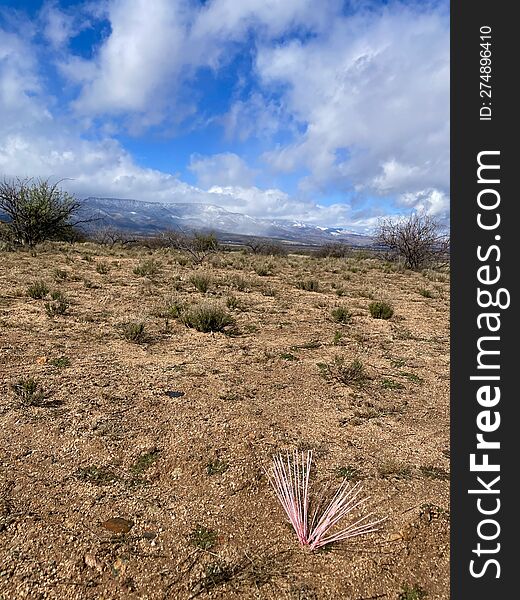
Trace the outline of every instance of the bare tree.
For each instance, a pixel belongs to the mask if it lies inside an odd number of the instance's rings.
[[[187,233],[181,230],[178,231],[170,230],[163,233],[163,238],[167,246],[171,247],[189,254],[195,263],[202,263],[206,257],[218,251],[219,247],[218,239],[214,233],[205,233],[197,232]]]
[[[129,236],[126,232],[111,226],[104,226],[95,230],[92,236],[93,240],[102,245],[105,245],[112,248],[118,244],[124,246],[137,242],[137,239],[129,237]]]
[[[275,241],[268,240],[260,238],[253,238],[244,243],[245,247],[250,249],[254,254],[274,256],[284,256],[288,253],[286,248],[282,244]]]
[[[0,181],[0,212],[7,216],[7,220],[4,226],[8,229],[15,245],[27,246],[32,249],[40,242],[51,239],[73,239],[74,235],[73,228],[79,224],[89,221],[74,219],[81,206],[75,197],[59,188],[60,181],[51,185],[48,180],[39,179],[35,181],[31,178]]]
[[[415,270],[422,268],[441,259],[446,259],[449,251],[449,236],[443,233],[439,221],[432,216],[413,213],[406,219],[396,219],[388,218],[380,221],[376,236],[376,243],[389,251],[389,257],[393,259],[403,259],[406,267]]]

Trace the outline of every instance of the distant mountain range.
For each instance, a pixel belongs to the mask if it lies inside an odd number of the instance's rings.
[[[82,217],[93,217],[97,220],[92,223],[92,227],[107,226],[131,233],[142,235],[150,235],[169,229],[214,231],[222,238],[227,234],[273,238],[295,243],[320,244],[331,242],[340,242],[358,246],[370,246],[374,240],[370,237],[340,228],[316,226],[294,221],[253,218],[244,214],[229,211],[216,205],[191,203],[164,203],[148,202],[129,199],[89,197],[81,201],[81,209]]]

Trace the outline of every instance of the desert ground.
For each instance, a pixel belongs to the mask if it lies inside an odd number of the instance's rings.
[[[220,252],[195,265],[187,255],[167,249],[113,248],[89,243],[45,243],[36,253],[0,252],[0,599],[88,599],[186,599],[190,598],[406,600],[449,599],[449,276],[444,268],[413,272],[359,251],[346,258],[318,258],[303,255],[259,256],[240,251]],[[313,488],[360,480],[376,518],[386,517],[378,531],[311,552],[300,547],[265,473],[276,453],[294,449],[314,451]],[[224,331],[204,332],[195,328],[198,306],[219,311]],[[394,312],[390,318],[373,318],[368,306],[379,301],[390,303]]]

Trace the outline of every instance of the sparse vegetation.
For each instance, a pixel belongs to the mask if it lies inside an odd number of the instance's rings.
[[[181,319],[186,326],[205,333],[210,332],[223,332],[229,327],[234,324],[234,319],[219,304],[208,303],[199,305],[186,309],[181,316]]]
[[[68,311],[70,306],[70,302],[64,294],[59,291],[52,291],[51,294],[52,301],[45,303],[45,310],[47,315],[52,318],[59,316],[65,315]]]
[[[46,395],[43,389],[37,380],[33,378],[24,378],[26,379],[21,379],[10,386],[12,390],[19,400],[22,405],[27,406],[40,406],[46,398]]]
[[[403,591],[399,595],[398,600],[422,600],[426,598],[426,594],[420,586],[416,585],[411,586],[405,585]]]
[[[387,320],[391,318],[394,314],[394,310],[392,306],[388,303],[383,301],[375,301],[369,304],[369,311],[371,315],[375,319],[382,319]]]
[[[217,533],[213,530],[199,524],[190,532],[189,536],[189,540],[192,545],[200,549],[204,550],[208,550],[212,549],[215,545],[217,540]]]
[[[208,291],[212,282],[212,279],[210,275],[206,273],[194,273],[190,278],[189,282],[193,284],[198,291],[204,294]]]
[[[384,594],[397,599],[414,568],[411,583],[429,581],[428,594],[442,599],[448,571],[447,553],[438,553],[449,544],[449,514],[442,510],[449,492],[448,443],[448,281],[429,282],[435,271],[398,273],[396,261],[389,267],[379,255],[318,258],[290,246],[288,257],[264,255],[235,247],[213,253],[200,266],[188,253],[169,248],[146,246],[139,241],[129,244],[45,242],[36,257],[25,251],[0,251],[4,267],[0,281],[0,330],[3,352],[0,373],[5,399],[0,405],[3,435],[0,445],[5,470],[16,473],[16,486],[4,490],[12,505],[11,513],[0,508],[0,528],[5,542],[0,551],[6,570],[14,568],[10,550],[20,537],[32,540],[24,549],[23,566],[60,562],[71,547],[80,567],[73,579],[93,596],[109,581],[128,596],[149,588],[172,597],[226,596],[308,598]],[[269,490],[264,470],[272,452],[313,450],[317,468],[310,479],[313,494],[341,484],[366,485],[370,511],[391,516],[380,532],[312,558],[299,553],[284,515]],[[382,300],[394,305],[397,315],[388,322],[371,319],[368,303]],[[69,316],[47,319],[44,304],[70,298]],[[148,260],[161,267],[157,277],[137,276],[132,270]],[[387,539],[411,522],[417,536],[387,543]],[[211,278],[205,298],[190,279],[200,273]],[[136,523],[129,534],[103,526],[119,519]],[[31,299],[27,289],[38,281],[48,286],[40,299]],[[298,280],[319,282],[319,295],[296,288]],[[37,386],[27,386],[23,403],[13,385],[31,377]],[[424,285],[434,293],[428,301],[418,293]],[[50,505],[53,518],[32,519],[32,511],[45,516]],[[272,268],[272,277],[257,274],[265,264]],[[197,312],[206,305],[217,311],[202,315]],[[55,284],[55,269],[68,274]],[[99,264],[109,266],[109,274],[97,272]],[[46,569],[40,577],[53,588]],[[38,590],[26,579],[30,596]],[[367,543],[369,552],[355,551]],[[127,339],[121,325],[129,324]],[[384,576],[390,563],[392,577]],[[378,580],[376,588],[365,583]]]
[[[96,263],[96,269],[97,273],[104,275],[108,274],[110,270],[110,267],[108,263],[109,262],[103,261]]]
[[[352,319],[352,314],[345,306],[339,306],[331,310],[331,315],[334,322],[346,324],[351,323]]]
[[[334,380],[346,385],[362,387],[368,381],[369,377],[362,362],[357,358],[346,364],[344,357],[336,355],[332,363],[317,363],[322,375],[328,380]]]
[[[30,285],[27,289],[27,295],[34,299],[41,299],[45,298],[48,294],[50,290],[46,283],[42,281],[37,281]]]
[[[143,343],[147,340],[146,329],[146,324],[142,321],[128,321],[123,323],[119,326],[122,336],[127,340],[131,342],[139,344]]]
[[[208,475],[223,474],[228,470],[229,466],[227,462],[220,459],[215,459],[211,461],[206,465],[206,472]]]
[[[151,278],[155,276],[159,273],[160,267],[159,263],[153,259],[147,259],[142,261],[137,265],[133,268],[133,273],[138,276]]]
[[[296,287],[299,289],[312,292],[320,292],[320,284],[318,280],[314,279],[303,279],[296,282]]]

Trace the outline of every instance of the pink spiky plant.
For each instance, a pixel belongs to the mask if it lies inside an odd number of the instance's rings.
[[[317,506],[309,523],[309,480],[312,461],[312,451],[303,452],[293,451],[291,456],[290,452],[273,456],[273,464],[267,475],[271,484],[295,531],[301,545],[315,550],[331,543],[376,531],[378,524],[385,519],[368,521],[373,513],[368,514],[334,533],[333,528],[345,517],[355,509],[362,506],[369,498],[359,498],[363,487],[358,483],[352,486],[345,479],[330,501]]]

